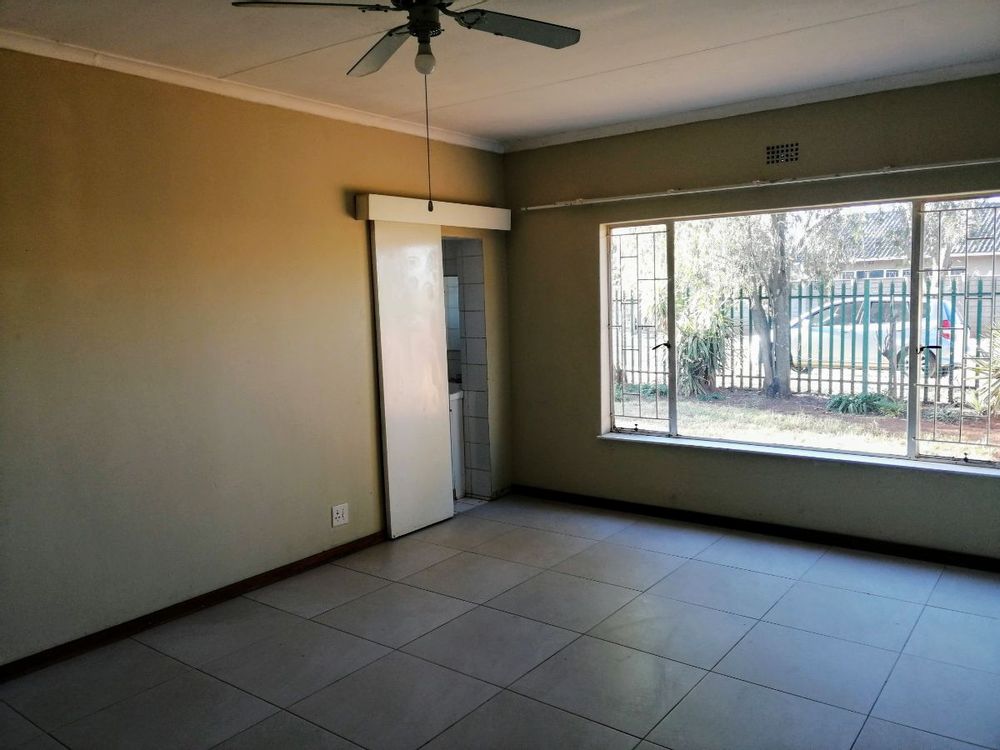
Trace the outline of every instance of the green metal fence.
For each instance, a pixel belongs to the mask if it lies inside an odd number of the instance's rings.
[[[792,369],[790,383],[792,392],[825,395],[868,393],[893,393],[904,398],[901,384],[906,382],[909,315],[910,279],[902,278],[825,282],[793,282],[789,302]],[[964,278],[946,277],[926,281],[923,291],[921,337],[932,353],[922,364],[924,379],[940,386],[938,396],[952,402],[962,387],[978,387],[970,362],[988,346],[990,330],[1000,312],[995,306],[1000,295],[993,277]],[[761,389],[765,383],[752,294],[744,291],[726,303],[726,312],[736,323],[740,334],[731,342],[723,370],[716,375],[718,388]],[[767,305],[767,295],[761,291],[761,296]]]

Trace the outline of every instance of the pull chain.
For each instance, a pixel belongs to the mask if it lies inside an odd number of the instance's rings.
[[[429,213],[434,211],[432,196],[431,181],[431,149],[429,129],[429,121],[428,76],[424,74],[425,116],[425,133],[427,162],[428,208]]]

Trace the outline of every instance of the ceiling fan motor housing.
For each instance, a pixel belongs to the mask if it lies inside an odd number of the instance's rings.
[[[415,36],[421,42],[428,42],[430,38],[441,34],[442,30],[440,22],[440,12],[437,4],[414,4],[408,8],[408,28],[410,35]]]

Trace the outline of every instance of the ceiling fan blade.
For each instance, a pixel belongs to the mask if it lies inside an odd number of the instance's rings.
[[[348,72],[348,76],[360,77],[376,72],[384,65],[409,37],[409,32],[407,26],[403,25],[390,30],[377,41],[355,64]]]
[[[559,49],[576,44],[580,38],[580,31],[577,29],[526,18],[489,11],[475,9],[458,12],[452,12],[442,9],[448,15],[453,16],[458,23],[468,29],[478,30],[549,47]]]
[[[402,10],[393,6],[363,3],[332,2],[283,0],[236,0],[231,4],[236,7],[343,7],[360,9],[364,11],[380,11],[385,12]]]

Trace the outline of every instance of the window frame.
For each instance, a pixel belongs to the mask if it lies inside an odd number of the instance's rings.
[[[926,468],[961,468],[1000,476],[1000,460],[964,459],[920,453],[918,386],[919,358],[910,357],[906,390],[907,412],[906,454],[895,454],[797,446],[732,439],[685,435],[679,432],[677,418],[677,373],[676,348],[669,345],[669,429],[665,431],[616,426],[614,387],[614,352],[610,343],[612,336],[611,308],[613,297],[613,282],[611,270],[612,232],[619,228],[663,225],[667,236],[668,278],[668,341],[676,341],[676,308],[674,231],[676,222],[834,208],[909,203],[911,208],[911,250],[908,266],[894,271],[892,278],[916,279],[922,262],[924,225],[924,204],[999,196],[1000,189],[920,198],[897,198],[873,201],[843,202],[804,206],[729,212],[607,223],[601,225],[601,269],[603,294],[601,308],[602,347],[605,351],[602,381],[601,438],[633,442],[637,440],[658,443],[783,455]],[[907,349],[911,351],[920,345],[920,319],[924,312],[921,285],[914,282],[911,286],[907,303],[910,322]],[[862,277],[863,271],[856,271],[856,278]]]

